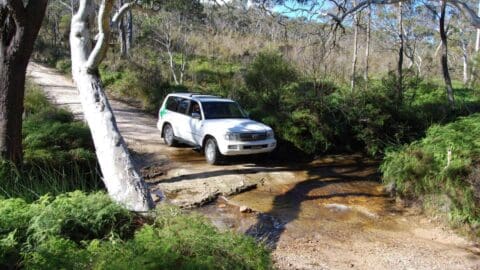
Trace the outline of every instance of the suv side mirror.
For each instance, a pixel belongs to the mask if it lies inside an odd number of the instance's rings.
[[[199,120],[201,120],[201,116],[200,113],[193,112],[192,115],[191,113],[192,118]]]

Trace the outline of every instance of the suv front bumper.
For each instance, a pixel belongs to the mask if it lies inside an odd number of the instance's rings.
[[[221,154],[229,156],[238,155],[245,155],[254,154],[267,153],[273,151],[276,147],[276,139],[266,139],[268,140],[256,141],[245,142],[239,141],[233,141],[223,140],[218,144],[219,150]]]

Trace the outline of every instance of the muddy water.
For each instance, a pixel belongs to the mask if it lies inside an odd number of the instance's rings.
[[[377,169],[379,164],[375,161],[366,159],[358,155],[349,156],[330,156],[293,169],[293,177],[286,177],[282,174],[268,178],[256,189],[227,198],[223,198],[216,203],[198,210],[212,219],[217,226],[227,228],[232,228],[266,240],[270,245],[275,246],[277,242],[284,232],[288,230],[289,235],[301,236],[320,231],[328,231],[335,228],[339,229],[360,230],[374,226],[385,226],[391,216],[397,213],[398,209],[392,200],[385,191],[380,181]],[[239,207],[248,208],[247,213],[240,213]]]
[[[225,230],[232,230],[250,235],[262,241],[272,248],[272,255],[276,268],[281,269],[452,269],[480,269],[480,247],[476,244],[458,236],[447,228],[421,214],[420,208],[405,208],[388,196],[381,183],[378,171],[378,162],[366,159],[358,155],[348,156],[329,156],[304,165],[267,167],[269,173],[261,174],[263,179],[256,189],[229,197],[222,197],[216,202],[196,210],[208,217],[218,227]]]

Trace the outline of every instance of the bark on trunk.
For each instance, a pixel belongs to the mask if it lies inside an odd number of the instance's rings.
[[[125,16],[126,16],[126,49],[127,55],[129,54],[131,47],[132,49],[133,37],[133,17],[132,12],[130,9]]]
[[[18,164],[22,162],[23,153],[22,144],[22,121],[25,80],[26,65],[23,59],[15,60],[14,57],[7,57],[8,59],[0,59],[4,65],[0,65],[0,74],[1,78],[0,83],[0,153],[3,158]]]
[[[0,66],[0,156],[17,164],[21,163],[23,158],[22,143],[22,125],[23,103],[25,88],[25,77],[27,65],[33,49],[33,45],[38,33],[42,21],[45,14],[47,0],[31,0],[26,5],[21,1],[16,1],[4,2],[0,3],[0,60],[2,64]]]
[[[97,158],[103,174],[103,179],[111,198],[133,211],[146,211],[153,208],[153,203],[146,185],[134,165],[125,142],[118,129],[114,115],[104,91],[101,80],[98,74],[97,66],[103,57],[102,53],[104,49],[100,46],[92,50],[91,45],[92,37],[88,26],[92,27],[93,16],[95,16],[94,1],[90,0],[82,0],[78,12],[72,18],[70,41],[72,61],[72,74],[78,89],[86,121],[89,125],[96,150]],[[103,13],[99,12],[99,38],[96,45],[101,42],[108,45],[109,27],[109,19],[112,1],[102,1]]]
[[[453,89],[449,72],[448,67],[448,52],[447,37],[445,29],[445,22],[446,4],[446,0],[441,0],[441,12],[439,22],[439,26],[442,48],[442,54],[441,58],[442,72],[446,87],[446,92],[449,105],[452,110],[455,109],[455,102],[453,93]]]
[[[128,10],[124,16],[123,16],[119,22],[119,27],[118,27],[120,43],[120,47],[121,57],[123,58],[127,58],[129,54],[131,47],[133,36],[133,20],[131,10]],[[120,2],[119,0],[119,9],[123,6],[125,1],[121,0]]]

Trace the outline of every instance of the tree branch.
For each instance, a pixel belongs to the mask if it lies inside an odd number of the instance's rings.
[[[74,21],[87,23],[88,18],[91,13],[91,11],[90,9],[94,7],[89,2],[92,0],[79,0],[79,5],[77,13],[72,17],[72,22]]]
[[[2,3],[10,12],[14,20],[17,27],[24,27],[26,22],[26,17],[25,8],[22,0],[3,0]]]
[[[74,7],[69,4],[64,2],[65,1],[59,0],[58,1],[58,3],[62,4],[61,5],[65,7],[73,13],[74,11]]]
[[[119,22],[125,13],[126,12],[134,6],[137,5],[136,1],[131,1],[131,2],[123,4],[113,17],[112,20],[112,28],[116,28],[117,27]]]
[[[92,70],[96,69],[103,59],[105,57],[108,47],[110,32],[110,16],[113,6],[113,0],[102,0],[99,10],[97,24],[98,22],[98,33],[96,37],[97,39],[95,46],[90,54],[86,63],[86,67],[88,70]]]
[[[361,10],[373,4],[374,5],[376,4],[381,5],[379,4],[385,5],[398,3],[406,0],[365,0],[360,2],[349,10],[346,11],[341,14],[334,14],[330,12],[324,13],[320,15],[322,15],[331,17],[337,24],[341,25],[341,24],[348,16]]]
[[[478,17],[475,11],[471,8],[464,2],[459,0],[449,0],[448,2],[452,5],[458,8],[469,20],[471,25],[476,28],[480,30],[480,17]]]

